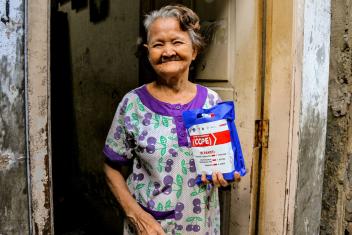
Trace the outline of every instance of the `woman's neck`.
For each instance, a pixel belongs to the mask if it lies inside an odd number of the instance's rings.
[[[184,104],[189,102],[196,96],[197,90],[196,85],[188,81],[176,80],[174,81],[170,79],[166,81],[167,80],[163,80],[159,79],[159,80],[153,82],[147,85],[147,89],[152,96],[161,101],[174,104],[175,103],[179,103]]]
[[[183,90],[183,91],[187,90],[191,88],[193,84],[187,80],[181,79],[173,79],[171,78],[166,80],[162,79],[158,79],[154,82],[152,84],[155,89],[162,91],[166,91],[174,93],[178,93]]]

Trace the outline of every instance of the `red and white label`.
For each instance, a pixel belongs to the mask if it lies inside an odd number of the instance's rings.
[[[210,174],[215,171],[218,171],[224,173],[230,172],[234,170],[234,157],[232,148],[230,132],[227,123],[225,119],[221,120],[215,121],[192,126],[189,130],[190,137],[192,150],[195,161],[197,172],[199,174],[205,173]]]
[[[230,135],[230,131],[228,130],[226,131],[218,132],[214,133],[199,135],[194,135],[190,137],[191,141],[192,147],[203,147],[216,145],[228,143],[231,141]]]

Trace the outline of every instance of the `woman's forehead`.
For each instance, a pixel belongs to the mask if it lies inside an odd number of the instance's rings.
[[[148,33],[148,38],[162,36],[167,36],[165,35],[172,36],[174,33],[175,37],[178,33],[179,36],[183,35],[185,36],[189,34],[181,29],[179,21],[175,18],[168,17],[170,18],[159,18],[157,19],[150,25]]]
[[[157,18],[154,22],[152,22],[149,28],[149,31],[150,33],[155,31],[164,30],[176,29],[181,30],[180,23],[176,18],[170,17],[165,18],[163,17],[159,17],[161,18]]]

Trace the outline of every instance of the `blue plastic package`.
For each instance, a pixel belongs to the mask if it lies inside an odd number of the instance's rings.
[[[191,146],[198,176],[196,180],[197,185],[201,183],[201,177],[202,173],[206,173],[207,180],[212,180],[212,172],[218,171],[223,173],[224,178],[228,181],[234,181],[234,172],[236,171],[242,176],[246,175],[246,170],[240,143],[234,121],[235,120],[234,105],[233,101],[226,101],[218,104],[209,109],[200,109],[185,111],[183,114],[183,119],[190,138]]]

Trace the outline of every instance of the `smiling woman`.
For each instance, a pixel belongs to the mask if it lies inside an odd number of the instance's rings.
[[[148,50],[148,59],[156,74],[154,81],[127,93],[118,107],[104,147],[106,158],[105,170],[110,188],[126,213],[127,219],[125,223],[124,234],[214,234],[220,234],[220,212],[217,186],[228,186],[227,182],[219,172],[213,172],[213,183],[209,183],[204,176],[202,185],[195,184],[196,173],[195,165],[182,116],[184,111],[200,108],[210,108],[220,101],[218,94],[207,88],[188,81],[190,65],[203,45],[202,38],[199,33],[199,17],[191,10],[182,6],[167,6],[146,16],[145,25],[147,31],[148,39],[145,45]],[[121,173],[121,166],[133,163],[133,172],[128,177],[126,183]]]

